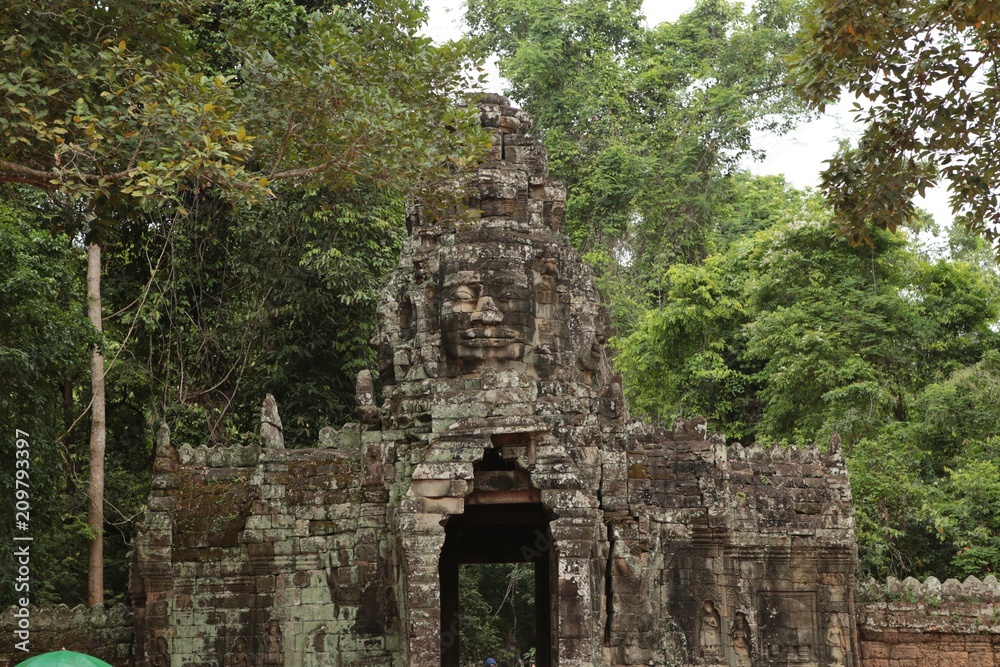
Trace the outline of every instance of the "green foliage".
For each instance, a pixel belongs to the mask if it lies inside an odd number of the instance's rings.
[[[990,512],[995,512],[997,442],[1000,437],[1000,341],[995,330],[1000,311],[1000,283],[993,268],[961,259],[931,259],[909,248],[905,239],[878,229],[869,234],[870,245],[851,246],[828,221],[822,207],[800,193],[788,192],[782,197],[764,197],[764,206],[739,209],[726,223],[734,229],[744,228],[743,215],[775,223],[757,232],[734,240],[700,265],[674,265],[665,273],[663,306],[644,312],[633,334],[612,341],[621,350],[616,360],[633,413],[666,422],[678,416],[705,415],[732,438],[766,443],[824,443],[832,432],[840,433],[848,455],[863,570],[874,575],[962,576],[997,571],[998,530]],[[957,238],[961,258],[978,259],[980,247]]]
[[[425,14],[409,0],[378,0],[358,8],[348,5],[310,13],[292,1],[255,3],[245,12],[243,3],[221,2],[64,2],[52,11],[39,11],[33,2],[17,0],[0,11],[0,26],[7,37],[0,52],[0,85],[7,108],[0,126],[0,181],[13,181],[86,198],[119,194],[181,205],[185,190],[218,186],[230,197],[254,199],[271,194],[268,184],[281,179],[318,179],[340,188],[365,179],[402,184],[425,193],[436,190],[458,168],[471,163],[485,146],[473,112],[459,104],[466,84],[464,69],[472,64],[463,45],[432,46],[429,39],[415,34]],[[427,125],[452,128],[451,132],[427,133]]]
[[[425,18],[421,3],[405,0],[363,2],[160,0],[48,3],[15,0],[0,7],[0,106],[0,183],[20,183],[50,194],[42,204],[59,212],[58,231],[89,231],[88,240],[105,245],[105,327],[100,342],[107,361],[108,424],[106,529],[108,582],[113,598],[126,591],[128,546],[134,521],[149,491],[152,421],[165,418],[186,441],[226,443],[251,432],[263,391],[272,390],[283,403],[290,442],[311,442],[320,427],[349,417],[355,372],[369,360],[375,286],[395,258],[402,227],[401,201],[408,196],[436,206],[450,203],[442,188],[479,158],[487,141],[470,104],[468,73],[476,64],[463,42],[437,46],[416,33]],[[99,340],[84,319],[76,329],[44,307],[48,287],[8,312],[25,316],[24,337],[3,341],[0,350],[12,373],[12,412],[52,420],[50,366],[72,374],[60,344],[71,343],[77,355]],[[79,548],[78,470],[87,469],[79,432],[88,425],[83,418],[45,461],[64,465],[66,496],[56,495],[68,529],[47,543],[64,578],[45,589],[69,603],[80,601]],[[11,286],[20,290],[49,250],[34,242],[10,245],[23,272]],[[67,390],[65,430],[88,404],[81,378],[58,376]],[[65,279],[63,305],[79,306],[83,289],[78,279]],[[47,422],[34,430],[53,441],[62,434]],[[63,518],[54,509],[45,526]]]
[[[16,0],[0,9],[0,33],[6,35],[0,55],[1,85],[5,108],[0,125],[0,181],[15,181],[46,189],[89,196],[119,191],[139,197],[173,197],[189,176],[198,174],[225,181],[242,180],[242,160],[252,149],[232,112],[232,81],[224,76],[210,77],[198,70],[188,48],[170,49],[161,46],[184,43],[182,19],[204,4],[185,2],[64,2],[44,12],[35,2]]]
[[[459,579],[460,638],[460,664],[477,667],[488,657],[495,657],[500,664],[514,664],[535,646],[535,627],[534,570],[531,564],[517,563],[481,564],[460,566]]]
[[[434,46],[429,38],[416,34],[426,15],[421,4],[406,0],[382,0],[366,3],[324,3],[324,11],[310,12],[292,0],[250,4],[223,0],[215,4],[214,29],[201,32],[201,44],[210,49],[225,45],[235,61],[227,73],[238,77],[233,110],[245,123],[247,132],[255,137],[253,165],[267,181],[317,178],[333,189],[371,181],[409,187],[413,196],[426,196],[450,181],[456,168],[466,168],[486,150],[487,140],[479,127],[477,111],[467,105],[468,69],[475,65],[464,42]],[[427,128],[449,128],[434,133]]]
[[[736,229],[755,226],[760,219],[780,222],[728,246],[725,252],[711,257],[701,266],[676,265],[667,272],[664,305],[646,313],[634,334],[614,341],[620,352],[617,363],[625,376],[632,409],[663,421],[698,412],[724,424],[731,437],[781,441],[817,437],[834,430],[855,439],[893,413],[900,398],[886,379],[903,364],[899,341],[912,319],[908,303],[894,289],[878,286],[900,280],[901,242],[883,235],[878,252],[856,250],[834,240],[830,226],[796,221],[796,217],[814,215],[813,204],[786,186],[781,196],[769,190],[763,207],[750,206],[726,223]]]
[[[899,281],[900,241],[886,235],[878,238],[875,250],[850,249],[845,242],[837,242],[829,225],[797,222],[758,234],[747,257],[749,277],[745,287],[745,297],[755,316],[745,329],[747,359],[764,364],[756,376],[762,386],[759,397],[765,405],[758,423],[758,435],[773,440],[822,438],[835,429],[850,443],[891,416],[902,399],[892,379],[906,362],[905,339],[911,316],[906,303],[890,285]]]
[[[944,378],[922,387],[910,385],[908,420],[891,423],[859,442],[850,452],[848,462],[855,502],[860,550],[865,570],[878,576],[914,574],[919,576],[958,577],[999,571],[1000,565],[1000,526],[996,521],[998,475],[995,464],[1000,447],[1000,356],[994,339],[979,361],[947,373],[967,351],[964,345],[951,346],[960,352],[947,363],[940,363],[935,374]],[[940,261],[933,265],[923,264],[920,269],[939,271],[950,266],[964,272],[969,267],[960,263]],[[939,339],[922,339],[921,348],[928,347]],[[996,314],[991,308],[985,316],[995,320]],[[965,295],[966,300],[976,292],[970,289]],[[930,321],[930,331],[936,331],[935,322]],[[919,321],[930,320],[924,313]],[[946,311],[940,319],[949,320]]]
[[[743,306],[728,280],[722,258],[714,257],[701,266],[675,265],[668,270],[665,304],[662,308],[647,311],[639,321],[635,331],[627,337],[612,341],[619,351],[615,365],[629,381],[625,386],[632,411],[664,422],[678,416],[705,415],[715,423],[726,423],[727,427],[742,430],[749,426],[745,419],[752,398],[751,379],[734,361],[736,339],[732,334],[745,319]]]
[[[727,232],[721,225],[739,199],[741,180],[733,175],[740,158],[752,153],[750,138],[753,131],[782,132],[802,110],[783,84],[784,55],[790,52],[794,4],[782,1],[757,2],[750,11],[723,0],[705,0],[675,22],[645,29],[639,2],[539,0],[470,1],[467,19],[483,48],[499,56],[500,71],[510,83],[509,91],[533,116],[549,151],[551,173],[568,184],[567,231],[576,247],[598,268],[600,287],[613,306],[616,322],[624,333],[630,330],[644,305],[664,302],[657,282],[671,263],[701,261],[721,236],[724,244]]]
[[[927,463],[934,474],[941,474],[945,468],[955,468],[969,451],[1000,435],[1000,351],[992,348],[979,362],[955,371],[943,381],[929,385],[915,397],[913,407],[912,440],[919,442],[930,458]]]
[[[957,470],[949,470],[942,489],[942,497],[938,505],[930,509],[934,522],[943,541],[950,545],[955,554],[951,562],[951,572],[960,577],[1000,571],[1000,469],[995,460],[999,444],[994,440],[992,447],[994,456],[986,460],[965,460]]]
[[[911,273],[909,286],[903,294],[909,296],[915,308],[921,343],[917,351],[917,373],[927,381],[941,380],[951,372],[975,363],[982,355],[984,350],[996,346],[1000,340],[993,328],[1000,315],[1000,302],[997,298],[1000,282],[995,272],[982,266],[959,260],[939,259],[933,262],[918,262]]]
[[[911,223],[915,213],[912,197],[941,179],[948,184],[952,208],[962,225],[992,240],[997,238],[999,218],[996,181],[1000,168],[997,158],[998,135],[995,120],[1000,112],[1000,94],[997,87],[997,32],[1000,21],[996,3],[983,0],[914,1],[902,3],[890,0],[860,3],[847,0],[812,0],[808,6],[791,74],[801,95],[820,109],[839,98],[844,89],[859,100],[855,115],[867,126],[858,146],[842,151],[823,174],[823,189],[841,224],[841,231],[856,242],[868,238],[871,228],[893,229]]]
[[[80,591],[86,550],[80,534],[66,528],[77,520],[82,501],[76,467],[76,442],[65,437],[65,431],[85,404],[75,387],[86,378],[89,345],[95,338],[83,311],[81,278],[85,252],[62,235],[52,235],[46,228],[52,224],[48,216],[28,204],[37,199],[25,191],[5,189],[0,200],[0,426],[5,437],[0,438],[0,453],[9,464],[0,480],[0,506],[5,534],[14,534],[14,429],[29,433],[30,534],[34,537],[32,595],[33,602],[58,600],[67,592]],[[13,581],[14,563],[9,551],[0,558],[4,581]],[[7,585],[0,596],[0,604],[12,601],[15,589]]]
[[[372,188],[338,193],[326,189],[285,191],[282,198],[248,212],[205,200],[186,217],[145,233],[135,248],[121,248],[124,291],[111,291],[112,303],[121,302],[125,328],[137,313],[127,307],[138,285],[151,281],[139,312],[130,354],[148,362],[141,370],[153,417],[168,421],[178,442],[240,443],[256,433],[259,406],[265,392],[273,393],[280,403],[288,445],[314,445],[319,428],[352,420],[356,372],[372,365],[375,299],[384,274],[396,264],[404,214],[399,196]],[[165,248],[162,260],[154,254]]]
[[[942,574],[935,566],[933,554],[941,550],[923,510],[930,492],[921,475],[921,462],[924,457],[919,448],[900,434],[901,428],[896,425],[888,427],[877,436],[861,440],[851,451],[847,461],[855,510],[855,517],[862,570],[870,575],[879,577],[925,572]]]

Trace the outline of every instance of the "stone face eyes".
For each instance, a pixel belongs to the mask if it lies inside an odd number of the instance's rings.
[[[475,305],[476,296],[470,288],[465,286],[460,286],[453,291],[446,300],[455,307],[464,309],[468,307],[470,308]]]
[[[529,302],[531,295],[527,290],[514,287],[507,287],[498,289],[493,286],[463,286],[455,288],[448,293],[445,299],[445,303],[456,309],[463,310],[476,306],[477,301],[485,297],[490,297],[495,303],[520,302]],[[521,310],[520,306],[515,309]]]

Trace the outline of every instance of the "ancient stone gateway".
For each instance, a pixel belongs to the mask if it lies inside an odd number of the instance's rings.
[[[538,667],[616,665],[834,666],[860,664],[852,594],[856,550],[849,487],[840,452],[747,449],[707,430],[703,420],[680,421],[667,431],[629,420],[618,383],[605,359],[601,306],[591,273],[561,234],[566,192],[547,177],[545,149],[526,133],[531,120],[496,95],[481,103],[482,123],[494,133],[493,151],[466,186],[475,218],[436,219],[418,210],[409,214],[410,235],[380,308],[379,373],[385,388],[376,404],[370,374],[358,378],[358,423],[322,434],[316,449],[283,449],[277,408],[265,403],[261,445],[224,449],[172,447],[165,431],[158,439],[153,498],[137,547],[133,589],[136,623],[136,665],[316,665],[457,666],[458,567],[463,562],[527,562],[535,569]]]

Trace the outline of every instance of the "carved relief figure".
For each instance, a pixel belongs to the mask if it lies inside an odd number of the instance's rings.
[[[247,641],[242,637],[238,637],[234,643],[229,662],[229,667],[251,667],[250,659],[247,650]]]
[[[721,637],[721,621],[718,613],[714,606],[714,602],[709,600],[704,602],[700,620],[700,626],[699,641],[701,648],[702,656],[706,658],[716,658],[720,657],[722,644]]]
[[[280,625],[277,620],[272,620],[268,623],[265,639],[264,664],[269,667],[283,664],[283,640]]]
[[[831,662],[837,665],[841,665],[845,664],[849,650],[847,638],[838,614],[830,614],[826,638],[829,649]]]
[[[752,667],[750,655],[751,640],[749,627],[747,623],[746,617],[743,612],[736,612],[733,622],[733,626],[730,632],[731,646],[734,659],[733,667]]]
[[[168,647],[166,639],[161,636],[155,639],[152,646],[149,662],[150,667],[170,667],[170,661]]]

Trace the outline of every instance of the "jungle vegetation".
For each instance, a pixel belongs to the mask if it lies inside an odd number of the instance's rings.
[[[36,602],[88,602],[88,549],[101,542],[104,601],[124,600],[132,538],[150,488],[153,429],[166,421],[178,442],[225,444],[252,438],[264,391],[278,397],[290,446],[307,446],[323,426],[350,420],[356,371],[374,366],[370,344],[378,286],[397,259],[406,197],[442,202],[441,184],[476,161],[485,146],[467,106],[479,61],[496,56],[510,96],[532,114],[549,151],[551,174],[569,185],[567,234],[596,271],[612,315],[618,364],[634,416],[661,422],[702,413],[732,441],[803,446],[840,434],[852,477],[864,574],[979,576],[1000,570],[1000,281],[991,243],[995,220],[995,76],[996,22],[990,2],[886,3],[885,11],[858,14],[847,0],[759,0],[749,9],[725,0],[703,0],[675,22],[646,26],[638,0],[468,0],[469,40],[437,46],[417,32],[425,16],[417,0],[324,0],[60,3],[61,11],[32,17],[33,2],[14,0],[0,10],[3,109],[0,128],[0,427],[31,433],[34,495]],[[867,94],[861,113],[869,134],[834,159],[819,191],[797,191],[778,176],[750,175],[754,131],[782,132],[842,94]],[[939,230],[909,199],[941,175],[950,181],[959,224]],[[486,620],[513,574],[468,572],[468,608]],[[104,421],[103,500],[95,522],[89,508],[94,420]],[[13,477],[0,477],[3,521],[12,520]],[[491,634],[482,620],[483,642],[504,650],[508,637]],[[3,436],[0,455],[13,462],[13,438]],[[97,391],[104,392],[105,417],[91,410]]]

